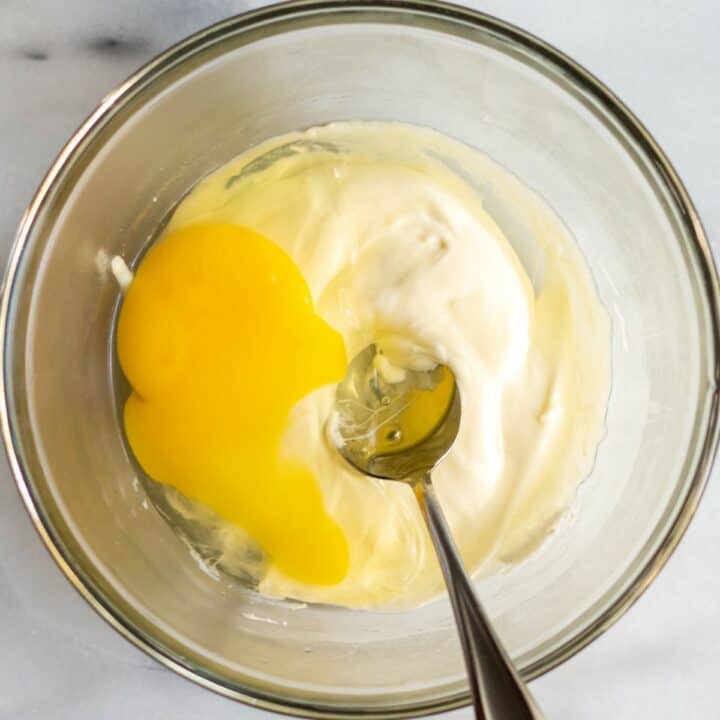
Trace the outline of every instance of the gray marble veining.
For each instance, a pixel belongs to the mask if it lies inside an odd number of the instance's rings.
[[[0,720],[48,719],[53,720],[172,720],[248,718],[267,714],[223,699],[168,672],[119,637],[78,596],[55,567],[33,531],[3,461],[0,472]],[[211,22],[263,3],[225,0],[161,0],[114,3],[85,0],[0,0],[0,261],[4,262],[18,221],[38,182],[65,140],[104,95],[142,63],[173,42]],[[720,45],[716,38],[720,15],[714,0],[610,0],[581,6],[572,0],[491,0],[466,3],[514,22],[550,41],[584,64],[618,93],[648,126],[677,167],[697,205],[712,240],[720,234],[720,204],[717,200],[720,148],[717,119],[720,114]],[[612,630],[564,666],[533,683],[533,692],[552,720],[720,718],[713,692],[720,669],[720,579],[717,550],[720,543],[720,488],[716,471],[689,534],[655,584]],[[452,714],[469,719],[469,710]]]

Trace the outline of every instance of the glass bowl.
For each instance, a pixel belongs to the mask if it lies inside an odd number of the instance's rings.
[[[468,704],[469,697],[451,613],[446,598],[404,613],[366,612],[269,600],[206,573],[147,500],[122,441],[112,385],[111,333],[119,289],[104,269],[110,256],[136,257],[179,200],[203,176],[258,141],[292,130],[340,119],[398,120],[433,127],[482,150],[540,193],[565,222],[584,253],[612,322],[612,389],[604,438],[592,474],[580,488],[573,510],[547,542],[525,562],[478,583],[479,592],[514,659],[527,679],[545,672],[573,654],[613,623],[652,581],[687,526],[706,482],[717,439],[718,281],[703,230],[682,184],[657,145],[631,113],[599,82],[567,57],[518,29],[479,13],[433,2],[335,2],[280,4],[222,22],[169,49],[109,95],[63,149],[23,218],[9,264],[0,317],[4,347],[2,429],[12,467],[28,511],[59,566],[95,609],[128,639],[177,672],[229,696],[271,709],[310,716],[415,716]]]

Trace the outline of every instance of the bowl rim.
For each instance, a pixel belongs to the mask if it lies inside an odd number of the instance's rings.
[[[676,171],[650,133],[618,97],[586,69],[553,46],[514,25],[482,12],[436,0],[290,0],[230,17],[191,34],[155,57],[108,94],[66,143],[51,166],[22,217],[7,263],[0,302],[0,333],[2,337],[3,369],[0,378],[0,431],[18,491],[35,528],[51,556],[77,591],[105,621],[134,645],[173,671],[222,695],[267,710],[293,715],[320,718],[400,718],[427,715],[470,705],[470,692],[393,707],[365,709],[266,694],[253,687],[241,687],[201,671],[146,635],[118,610],[96,585],[91,586],[83,576],[44,513],[14,431],[14,419],[6,391],[13,378],[8,349],[8,324],[12,297],[24,253],[30,243],[35,225],[55,187],[61,184],[63,172],[106,117],[138,88],[159,78],[164,72],[207,44],[279,21],[331,14],[340,11],[383,13],[411,17],[422,24],[423,17],[449,24],[458,24],[496,35],[525,49],[566,76],[571,84],[602,105],[651,162],[665,189],[670,192],[698,260],[701,288],[707,305],[712,342],[706,428],[685,497],[659,546],[622,593],[589,626],[544,657],[524,669],[525,679],[532,679],[560,665],[611,627],[637,600],[660,572],[687,529],[706,487],[720,436],[718,386],[720,375],[720,286],[711,248],[697,212]]]

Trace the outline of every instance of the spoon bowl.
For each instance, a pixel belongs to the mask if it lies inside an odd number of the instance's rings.
[[[344,380],[337,386],[336,408],[331,431],[336,447],[349,463],[364,474],[382,479],[407,482],[418,473],[432,468],[446,456],[458,436],[461,414],[461,400],[454,373],[447,365],[435,364],[430,370],[425,363],[418,368],[398,367],[391,362],[380,345],[372,344],[359,353],[350,364]],[[415,412],[412,433],[408,429],[408,417]]]

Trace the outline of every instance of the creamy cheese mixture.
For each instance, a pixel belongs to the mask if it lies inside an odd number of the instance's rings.
[[[177,207],[166,234],[202,223],[230,223],[264,235],[286,251],[307,281],[317,314],[342,335],[349,359],[379,337],[401,335],[430,350],[436,359],[453,367],[461,390],[463,413],[458,441],[434,474],[436,490],[466,564],[481,573],[521,559],[540,544],[572,502],[578,485],[590,471],[601,436],[609,391],[610,324],[584,260],[559,218],[538,195],[481,153],[431,130],[400,123],[336,123],[275,138],[247,152],[203,180]],[[363,477],[349,467],[329,440],[326,425],[332,411],[335,388],[332,384],[313,391],[294,406],[282,439],[281,453],[306,468],[317,479],[326,509],[347,538],[348,566],[342,581],[315,585],[289,576],[270,561],[260,565],[259,589],[263,594],[363,608],[413,606],[433,598],[443,587],[438,565],[415,500],[409,487]],[[241,570],[257,553],[247,553],[249,538],[243,530],[215,518],[214,537],[225,566]],[[173,500],[188,522],[209,522],[206,508]]]

